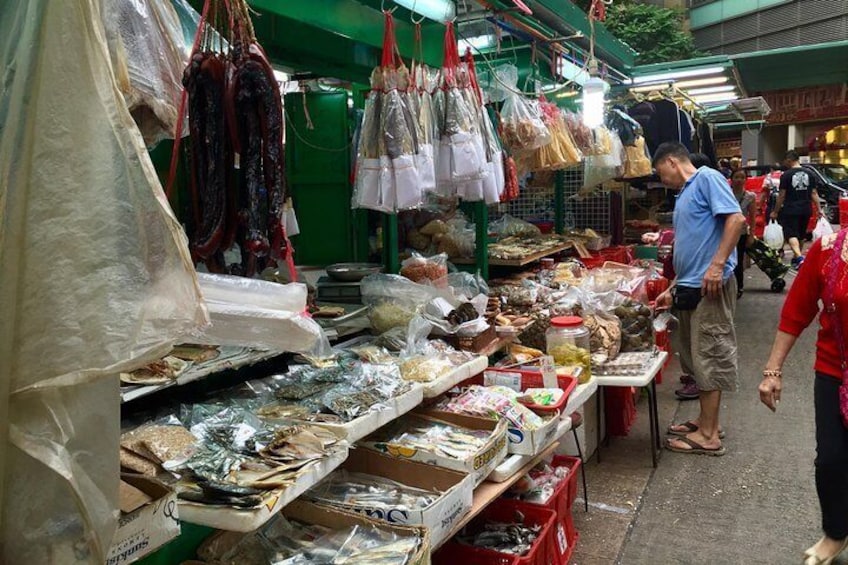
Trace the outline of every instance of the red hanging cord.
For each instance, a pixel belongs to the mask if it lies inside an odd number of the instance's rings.
[[[182,132],[187,100],[187,89],[183,87],[181,95],[178,117],[176,125],[175,136],[170,165],[168,180],[166,186],[166,196],[170,203],[172,197],[173,185],[175,181],[177,167],[179,159],[179,149],[181,142]],[[195,36],[193,47],[188,59],[189,63],[198,50],[206,21],[210,5],[210,0],[205,0],[198,27]]]

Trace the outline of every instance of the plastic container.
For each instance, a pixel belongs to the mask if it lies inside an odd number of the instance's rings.
[[[582,318],[573,316],[551,318],[551,324],[546,333],[546,349],[548,354],[554,357],[555,363],[560,366],[576,366],[575,375],[581,385],[591,380],[591,362],[590,331],[584,326]]]
[[[518,516],[523,516],[525,526],[541,526],[539,536],[527,554],[519,557],[512,562],[516,565],[548,565],[561,563],[556,536],[557,514],[552,510],[536,505],[514,500],[500,498],[486,508],[465,527],[464,531],[471,532],[479,531],[486,522],[514,523]],[[433,558],[434,565],[453,565],[464,563],[477,565],[487,563],[502,563],[491,559],[502,557],[512,560],[516,557],[488,549],[473,547],[450,541]],[[463,561],[463,557],[469,558]]]
[[[467,384],[480,384],[486,386],[498,385],[507,386],[519,392],[523,392],[532,388],[544,388],[542,373],[537,369],[505,369],[490,367],[481,375],[471,381]],[[563,394],[561,401],[563,405],[567,402],[571,394],[578,384],[578,379],[572,376],[564,375],[557,375],[557,383]],[[543,407],[543,411],[552,411],[558,409],[555,407]]]

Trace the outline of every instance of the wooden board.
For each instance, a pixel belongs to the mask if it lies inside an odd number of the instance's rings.
[[[539,260],[546,257],[566,250],[572,248],[572,243],[567,243],[558,246],[549,248],[528,256],[518,259],[499,259],[489,256],[489,266],[514,267],[521,267]],[[449,260],[453,263],[460,265],[471,265],[475,264],[475,259],[471,258],[458,258]]]
[[[474,518],[490,504],[504,493],[515,483],[541,461],[553,453],[560,443],[555,442],[524,466],[514,475],[504,482],[497,483],[485,481],[475,489],[474,494],[472,507],[469,513],[464,516],[455,526],[442,543],[446,542],[457,534]],[[435,546],[433,552],[439,547]]]

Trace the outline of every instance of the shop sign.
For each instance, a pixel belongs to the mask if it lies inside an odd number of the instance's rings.
[[[848,85],[844,84],[816,87],[765,92],[761,94],[771,109],[771,113],[767,119],[768,125],[799,123],[841,118],[848,118]]]

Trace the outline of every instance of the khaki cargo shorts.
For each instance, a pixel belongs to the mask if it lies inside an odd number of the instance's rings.
[[[679,353],[683,371],[693,377],[701,391],[736,391],[738,387],[738,373],[737,342],[733,317],[736,305],[737,284],[735,278],[731,277],[725,284],[719,297],[715,298],[703,297],[695,310],[683,311],[671,310],[679,321],[679,326],[672,334],[672,343],[675,352]]]

